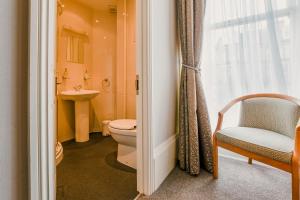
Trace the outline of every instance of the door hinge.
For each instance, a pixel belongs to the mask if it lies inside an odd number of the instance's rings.
[[[136,95],[139,95],[139,75],[136,75],[135,85],[136,89]]]

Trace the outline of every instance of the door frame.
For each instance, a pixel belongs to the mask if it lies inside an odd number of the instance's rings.
[[[57,4],[56,0],[30,0],[30,9],[29,64],[29,127],[29,144],[28,148],[29,156],[29,199],[34,200],[55,200],[56,196],[56,176],[55,153],[56,134],[55,133],[55,78],[56,52],[56,9]],[[140,193],[148,195],[154,192],[154,143],[153,134],[151,134],[151,120],[152,116],[151,109],[151,87],[152,83],[151,60],[151,0],[136,0],[137,34],[137,73],[139,76],[140,91],[137,97],[137,189]]]

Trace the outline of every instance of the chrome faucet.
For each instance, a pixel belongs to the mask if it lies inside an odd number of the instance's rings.
[[[75,91],[80,91],[82,89],[82,85],[80,84],[78,85],[77,85],[73,87]]]

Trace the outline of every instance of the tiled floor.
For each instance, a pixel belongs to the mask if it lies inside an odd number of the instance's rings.
[[[99,133],[93,133],[90,137],[90,141],[83,143],[77,143],[73,141],[63,143],[64,153],[64,158],[57,168],[57,200],[125,200],[134,199],[138,193],[136,190],[136,170],[128,167],[116,161],[117,151],[117,143],[110,137],[104,137]]]

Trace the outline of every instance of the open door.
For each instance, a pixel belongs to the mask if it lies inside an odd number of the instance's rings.
[[[178,61],[176,31],[175,0],[136,0],[137,24],[137,39],[136,44],[139,93],[137,97],[137,103],[138,133],[137,140],[138,192],[148,195],[154,192],[175,166],[176,160],[176,116],[178,76]],[[31,200],[54,200],[56,196],[55,191],[55,145],[56,141],[55,120],[55,64],[56,6],[56,1],[40,0],[30,0],[30,48],[29,109],[30,113],[29,120],[29,184]]]
[[[137,35],[137,66],[139,89],[139,95],[137,96],[138,110],[138,118],[142,120],[143,124],[138,124],[138,132],[142,132],[143,136],[138,138],[138,145],[142,146],[143,152],[139,153],[138,166],[144,174],[138,181],[138,185],[144,185],[142,193],[149,195],[153,193],[161,184],[176,165],[176,131],[177,101],[179,81],[179,57],[177,44],[176,25],[176,6],[174,0],[137,0],[137,22],[138,26]]]

